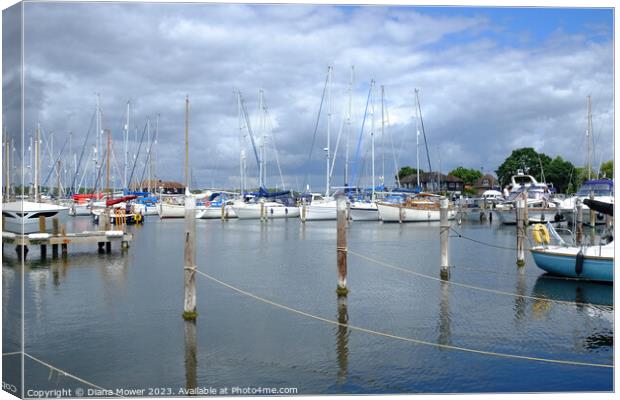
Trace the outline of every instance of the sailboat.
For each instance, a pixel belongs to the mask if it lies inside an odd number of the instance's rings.
[[[327,89],[328,93],[327,118],[327,137],[325,150],[326,156],[326,186],[325,195],[317,193],[311,193],[310,203],[299,206],[299,214],[302,222],[316,220],[337,220],[337,204],[335,199],[330,196],[330,156],[330,143],[331,105],[331,93],[332,67],[328,66]]]
[[[27,201],[23,199],[11,202],[3,203],[2,210],[4,228],[3,231],[19,234],[25,234],[39,232],[39,218],[44,217],[46,221],[46,225],[48,232],[52,227],[52,219],[57,217],[62,225],[68,216],[69,207],[45,203],[41,202],[41,195],[39,190],[40,160],[39,154],[40,136],[40,128],[37,124],[35,140],[34,193],[34,201]],[[10,165],[8,169],[10,172]]]
[[[184,199],[177,196],[169,197],[160,196],[160,201],[157,205],[157,212],[160,218],[160,219],[169,218],[185,218],[185,208]],[[185,104],[185,195],[187,196],[191,195],[189,188],[189,129],[189,97],[186,95]]]
[[[378,221],[380,218],[378,208],[376,201],[375,168],[375,115],[374,90],[375,81],[371,79],[370,92],[372,97],[371,108],[371,129],[370,133],[371,139],[371,194],[370,199],[365,198],[364,194],[362,194],[362,198],[356,199],[354,198],[350,205],[349,213],[352,221]],[[382,89],[382,133],[384,128],[383,107],[383,86]]]
[[[259,188],[258,192],[247,195],[245,191],[245,179],[246,175],[245,154],[244,149],[241,150],[240,159],[241,187],[241,197],[233,202],[230,206],[234,215],[240,219],[259,219],[290,218],[299,216],[299,209],[295,206],[292,207],[276,200],[277,197],[289,194],[291,191],[284,191],[276,193],[269,193],[264,187],[266,184],[266,142],[267,137],[266,120],[268,116],[266,107],[264,105],[263,90],[259,91],[259,122],[262,138],[258,154],[254,142],[252,129],[239,91],[238,96],[239,120],[240,133],[244,128],[244,122],[250,136],[258,165],[259,179]],[[240,144],[243,145],[244,134],[240,134]],[[274,147],[277,162],[277,152],[274,141]]]

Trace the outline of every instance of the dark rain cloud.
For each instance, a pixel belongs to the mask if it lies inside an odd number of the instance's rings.
[[[259,130],[255,116],[259,89],[264,89],[285,184],[300,187],[308,174],[313,190],[323,188],[326,119],[321,119],[311,162],[307,160],[328,65],[334,65],[331,132],[334,145],[346,108],[350,65],[355,65],[352,135],[349,152],[354,153],[370,80],[377,80],[375,119],[378,146],[377,171],[381,172],[381,153],[379,87],[384,84],[390,123],[384,138],[387,177],[394,174],[393,142],[401,164],[415,165],[414,88],[419,88],[434,169],[440,165],[444,172],[459,165],[493,171],[515,147],[531,146],[552,156],[560,155],[579,165],[584,162],[585,96],[592,94],[599,162],[612,158],[612,54],[611,27],[597,26],[578,35],[557,32],[538,43],[515,41],[514,47],[494,39],[503,32],[498,22],[483,16],[461,16],[447,8],[443,15],[425,13],[423,9],[378,7],[289,6],[127,3],[25,3],[26,118],[24,127],[28,138],[38,121],[61,144],[74,131],[74,152],[79,152],[95,107],[96,93],[100,93],[104,127],[112,129],[117,163],[122,164],[123,130],[127,100],[132,100],[131,127],[140,137],[149,116],[153,127],[159,114],[159,136],[156,172],[162,178],[182,181],[183,163],[184,97],[190,95],[191,164],[194,179],[198,185],[234,186],[239,182],[239,123],[235,91],[242,90],[257,134]],[[343,148],[339,148],[334,183],[341,184]],[[246,146],[250,178],[257,176],[251,149]],[[271,151],[268,183],[279,181]],[[366,155],[369,139],[366,133],[361,154]],[[425,156],[421,163],[426,170]]]

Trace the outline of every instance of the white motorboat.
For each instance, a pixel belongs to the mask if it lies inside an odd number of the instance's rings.
[[[45,217],[46,227],[46,231],[52,231],[52,218],[58,218],[61,225],[66,220],[69,211],[68,207],[45,203],[41,203],[19,200],[14,202],[2,203],[2,211],[4,226],[3,231],[11,232],[19,234],[23,234],[39,232],[39,217]]]
[[[589,221],[589,217],[585,217],[589,211],[589,207],[582,202],[586,199],[589,199],[592,193],[594,200],[612,204],[614,203],[613,184],[613,180],[609,179],[598,179],[596,180],[588,180],[584,182],[575,195],[560,201],[558,205],[559,211],[565,219],[569,221],[573,220],[576,207],[576,200],[580,199],[582,203],[582,209],[584,214],[584,222]],[[597,212],[595,215],[597,224],[605,223],[605,218],[604,214]]]

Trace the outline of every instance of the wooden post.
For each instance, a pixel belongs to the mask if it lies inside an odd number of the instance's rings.
[[[583,211],[581,199],[577,198],[575,201],[575,207],[576,207],[575,211],[576,215],[575,230],[575,243],[577,246],[581,246],[583,238]]]
[[[304,223],[306,222],[306,204],[304,203],[302,203],[301,210],[301,222]]]
[[[44,216],[39,216],[39,232],[41,233],[45,233],[46,231],[46,221]],[[47,249],[47,245],[41,243],[40,248],[40,255],[42,259],[46,259]]]
[[[403,204],[402,202],[398,204],[399,210],[399,224],[402,224],[403,220]]]
[[[108,208],[106,208],[102,214],[101,213],[100,218],[103,217],[103,224],[102,226],[104,231],[108,231],[111,229],[110,225],[110,213]]]
[[[58,217],[54,217],[52,220],[52,233],[55,237],[59,235],[59,221]],[[52,244],[52,256],[53,258],[57,258],[58,254],[58,244]]]
[[[347,239],[346,235],[347,217],[346,213],[347,209],[346,198],[341,192],[336,196],[337,204],[337,257],[338,279],[336,292],[338,296],[345,296],[349,293],[346,285],[347,269]]]
[[[450,224],[448,220],[448,214],[449,200],[443,196],[440,201],[440,242],[441,260],[441,264],[440,277],[443,279],[449,279],[449,234]]]
[[[68,248],[67,243],[62,243],[61,246],[61,253],[63,257],[66,257],[68,253]],[[61,226],[61,230],[60,235],[63,237],[67,236],[66,235],[66,227],[64,224]]]
[[[523,199],[518,199],[517,202],[516,213],[517,247],[517,266],[522,268],[525,264],[525,251],[524,247],[525,235],[525,228],[526,224],[525,219],[525,210],[527,207],[527,201]]]
[[[595,227],[596,223],[596,213],[590,206],[589,211],[589,221],[590,227]],[[590,191],[589,198],[590,200],[594,200],[594,194],[591,192]]]
[[[225,203],[226,202],[222,201],[221,208],[221,220],[224,221],[225,219]]]
[[[196,298],[195,275],[196,268],[195,259],[195,236],[196,232],[195,211],[195,199],[188,195],[185,199],[185,236],[184,259],[184,310],[182,315],[185,320],[195,320],[197,316],[196,307]]]
[[[528,197],[528,193],[527,188],[525,188],[524,195],[524,200],[523,217],[525,229],[529,224],[529,219],[528,202],[527,204]]]
[[[46,230],[46,222],[45,217],[41,215],[40,217],[39,215],[39,231],[40,233],[44,233]]]

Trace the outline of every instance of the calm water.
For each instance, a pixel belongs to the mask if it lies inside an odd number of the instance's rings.
[[[70,247],[69,259],[40,262],[37,248],[31,249],[25,272],[25,352],[103,388],[159,388],[167,395],[187,386],[214,387],[295,387],[299,394],[590,391],[613,391],[613,369],[506,358],[423,345],[339,327],[262,303],[197,274],[198,318],[195,325],[187,324],[181,318],[183,296],[183,221],[148,218],[144,226],[130,227],[135,240],[124,255],[115,245],[111,254],[100,255],[88,247]],[[317,316],[399,336],[471,349],[544,358],[602,364],[613,364],[613,286],[546,278],[527,254],[527,266],[520,274],[515,263],[515,251],[486,246],[460,238],[450,238],[451,268],[450,281],[524,295],[595,304],[591,306],[556,303],[501,295],[448,284],[381,266],[349,254],[348,300],[339,304],[336,295],[335,222],[309,222],[305,226],[297,220],[275,220],[261,225],[258,221],[197,221],[197,268],[223,281],[270,300]],[[435,277],[439,277],[439,224],[387,224],[355,221],[348,231],[349,249],[400,267]],[[9,317],[17,318],[20,301],[20,267],[16,266],[14,250],[7,245],[3,262],[3,353],[19,349],[19,327]],[[26,389],[85,388],[89,386],[25,358]],[[515,247],[514,227],[466,222],[458,229],[471,238],[500,246]],[[91,229],[89,218],[72,218],[68,231]],[[15,373],[8,368],[20,356],[4,356],[5,381]]]

